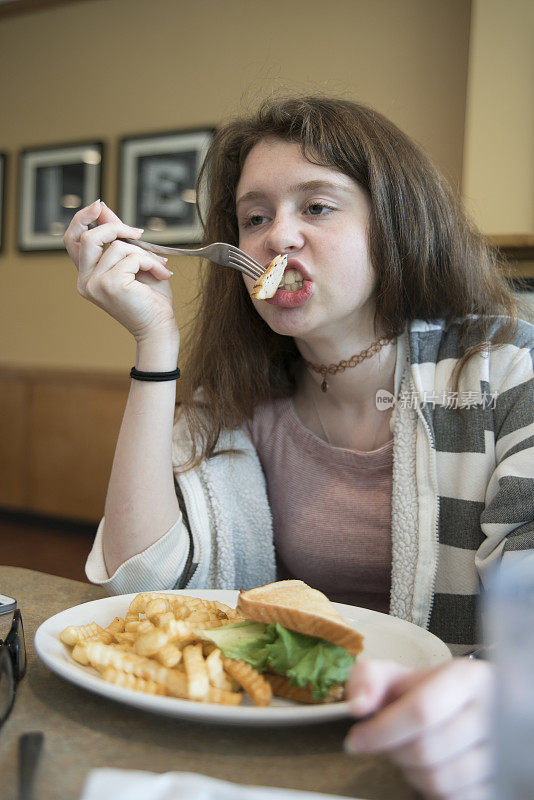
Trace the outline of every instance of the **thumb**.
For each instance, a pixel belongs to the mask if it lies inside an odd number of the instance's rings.
[[[347,697],[351,712],[357,717],[365,716],[373,713],[397,699],[421,680],[423,676],[428,670],[417,670],[403,666],[393,661],[379,660],[371,660],[356,663],[351,672],[347,686]]]

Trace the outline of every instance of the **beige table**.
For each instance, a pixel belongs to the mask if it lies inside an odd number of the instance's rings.
[[[38,626],[50,616],[69,607],[105,596],[99,587],[21,568],[0,567],[0,592],[17,598],[23,616],[28,652],[28,673],[19,686],[14,708],[0,735],[0,799],[11,800],[16,797],[17,745],[20,734],[32,730],[43,730],[45,741],[37,781],[35,800],[77,800],[88,772],[97,766],[148,770],[153,772],[190,771],[240,783],[283,787],[380,800],[412,800],[417,796],[406,784],[397,770],[383,758],[354,758],[343,754],[342,741],[351,721],[295,727],[274,727],[262,729],[254,727],[213,726],[165,717],[135,709],[87,692],[57,677],[38,660],[33,647],[33,636]]]

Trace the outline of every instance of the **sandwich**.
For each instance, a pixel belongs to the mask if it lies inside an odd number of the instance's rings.
[[[278,255],[273,260],[262,275],[256,281],[250,293],[253,298],[258,299],[267,299],[273,297],[278,288],[285,271],[287,264],[287,255]]]
[[[363,637],[341,617],[325,595],[299,580],[286,580],[240,592],[236,610],[244,620],[223,627],[198,632],[203,639],[213,642],[228,658],[245,661],[265,677],[271,685],[274,695],[305,703],[325,703],[343,699],[345,683],[356,657],[363,649]]]

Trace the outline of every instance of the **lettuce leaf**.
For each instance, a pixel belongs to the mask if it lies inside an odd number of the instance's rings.
[[[266,632],[267,625],[248,621],[231,624],[214,629],[196,631],[201,637],[210,641],[220,648],[225,656],[238,660],[242,659],[260,672],[265,671],[267,655],[265,647],[272,639]]]
[[[244,660],[259,672],[270,671],[287,676],[292,684],[299,687],[310,686],[314,700],[323,700],[332,686],[346,681],[355,658],[342,648],[325,640],[291,631],[276,623],[268,625],[246,621],[215,629],[199,631],[200,635],[216,644],[227,657]]]

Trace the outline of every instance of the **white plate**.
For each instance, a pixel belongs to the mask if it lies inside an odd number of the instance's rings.
[[[45,621],[36,632],[34,643],[37,654],[47,667],[60,676],[83,688],[116,701],[160,714],[214,723],[257,725],[302,724],[330,721],[349,716],[348,703],[342,702],[314,705],[302,705],[274,697],[270,707],[254,707],[245,695],[240,706],[227,706],[196,702],[163,696],[155,696],[115,686],[102,680],[92,668],[82,666],[73,661],[69,648],[58,639],[61,631],[69,625],[81,625],[95,621],[104,628],[117,616],[124,616],[135,593],[106,598],[79,605],[59,613]],[[394,660],[407,666],[422,667],[437,665],[451,658],[451,653],[445,644],[433,634],[408,622],[367,609],[334,603],[338,612],[364,636],[364,650],[358,659],[382,658]],[[211,600],[218,600],[232,607],[237,603],[238,592],[227,590],[180,590],[175,593]]]

